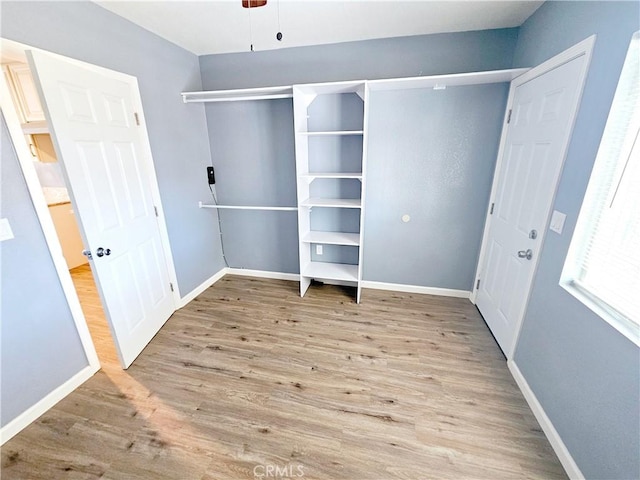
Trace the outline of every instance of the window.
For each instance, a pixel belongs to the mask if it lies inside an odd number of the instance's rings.
[[[562,286],[640,346],[640,32],[636,32],[632,38],[609,114],[562,275]]]

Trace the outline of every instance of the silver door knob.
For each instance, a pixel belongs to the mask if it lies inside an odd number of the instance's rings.
[[[96,256],[100,257],[104,256],[108,256],[111,254],[111,250],[108,248],[104,249],[106,248],[99,247],[96,251]]]
[[[521,258],[526,258],[527,260],[531,260],[533,255],[533,251],[530,249],[525,250],[521,250],[517,252],[518,257]]]
[[[82,254],[88,258],[90,260],[92,260],[92,255],[90,250],[86,250],[86,249],[82,251]]]

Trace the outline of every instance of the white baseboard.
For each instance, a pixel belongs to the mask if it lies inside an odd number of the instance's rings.
[[[1,446],[57,404],[61,400],[94,375],[100,369],[90,365],[80,371],[64,383],[55,389],[44,397],[34,405],[30,407],[6,425],[0,429],[0,444]]]
[[[292,281],[300,281],[300,275],[298,274],[287,273],[245,269],[237,268],[227,268],[225,272],[231,275],[236,275],[253,277],[273,279]]]
[[[370,281],[362,281],[362,287],[372,289],[394,291],[423,294],[452,297],[469,299],[471,294],[470,291],[421,286],[390,283]]]
[[[509,369],[546,436],[570,479],[575,480],[584,480],[584,476],[549,418],[515,362],[510,359],[507,363]]]
[[[390,283],[366,281],[361,282],[363,288],[411,293],[424,294],[462,298],[470,298],[471,293],[470,291],[418,286]],[[299,274],[267,271],[232,268],[226,268],[227,274],[253,277],[294,281],[299,281],[300,277]],[[355,286],[355,282],[350,282],[330,281],[322,280],[323,283],[335,285]]]
[[[227,272],[228,268],[223,268],[201,284],[186,295],[180,299],[180,304],[176,307],[179,309],[185,306],[211,286],[223,277]]]

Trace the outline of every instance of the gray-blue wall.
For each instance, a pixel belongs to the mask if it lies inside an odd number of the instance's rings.
[[[2,368],[0,379],[0,425],[4,426],[28,408],[88,365],[86,357],[35,211],[2,115],[0,115],[0,218],[8,218],[15,238],[0,243],[0,364]]]
[[[559,286],[559,280],[588,180],[632,33],[640,28],[640,10],[638,2],[546,2],[521,28],[515,58],[515,66],[536,65],[593,34],[598,34],[583,97],[569,149],[554,208],[568,215],[562,236],[549,231],[542,249],[539,266],[518,344],[515,351],[515,360],[584,475],[594,479],[623,479],[640,478],[640,353],[636,346]]]
[[[196,57],[90,3],[42,2],[2,2],[2,36],[138,76],[181,289],[185,293],[222,267],[214,212],[194,209],[197,201],[211,198],[204,181],[203,168],[212,161],[218,168],[220,200],[291,204],[293,183],[292,157],[264,139],[270,135],[270,122],[288,122],[287,100],[269,107],[250,102],[208,111],[208,133],[201,105],[182,105],[178,93],[185,90],[235,88],[352,79],[369,79],[508,68],[512,66],[534,66],[595,32],[599,35],[555,207],[569,215],[562,237],[549,232],[542,251],[540,266],[514,358],[585,475],[590,478],[638,478],[640,362],[637,348],[558,286],[559,277],[631,33],[638,28],[638,2],[547,2],[521,28],[519,38],[517,29],[426,36],[241,54],[201,57],[202,86]],[[2,158],[2,217],[11,217],[17,239],[2,243],[2,426],[86,365],[68,310],[52,272],[52,265],[13,153],[3,137]],[[297,271],[295,229],[284,213],[255,212],[237,221],[237,238],[228,240],[229,254],[241,267],[281,271]],[[242,147],[253,158],[232,157],[222,160],[218,155],[239,145],[254,131],[245,127],[255,113],[269,119],[258,126],[259,137],[271,148],[266,159],[253,153],[265,151],[262,143]],[[54,316],[59,322],[48,338],[57,338],[61,350],[39,350],[42,337],[33,338],[40,333],[15,330],[11,317],[40,326]],[[47,316],[19,293],[39,290],[33,285],[40,277],[46,285]],[[226,122],[231,115],[239,125],[224,125],[233,136],[223,149],[217,136],[209,148],[207,136]],[[20,272],[7,253],[12,249],[36,249],[21,257]],[[24,288],[8,291],[19,274],[30,283]],[[19,381],[24,382],[25,394],[12,403]],[[26,364],[12,344],[32,354]],[[263,177],[266,190],[244,181]],[[256,228],[265,233],[265,241],[254,242]],[[16,365],[16,373],[5,376],[7,365]],[[402,184],[387,185],[391,192],[401,191]],[[396,282],[413,283],[410,277],[398,276]],[[292,141],[278,128],[284,143]],[[371,181],[370,192],[381,188]],[[418,169],[415,174],[426,175],[429,171]]]
[[[181,294],[187,294],[223,267],[217,224],[205,213],[197,207],[198,201],[208,198],[205,167],[211,163],[203,105],[183,105],[180,92],[201,89],[198,57],[112,13],[90,2],[3,2],[1,6],[1,35],[6,38],[135,76],[138,80],[161,195]]]
[[[365,280],[472,291],[498,149],[509,86],[505,83],[448,88],[436,91],[432,89],[374,92],[370,96],[369,144],[363,269]],[[406,213],[411,220],[405,224],[400,218]]]
[[[371,97],[371,139],[369,146],[367,218],[364,242],[364,280],[471,290],[505,106],[507,89],[505,85],[449,90],[435,96],[428,91],[373,93]],[[518,29],[495,30],[420,36],[255,52],[199,57],[204,89],[220,89],[428,75],[511,68]],[[219,201],[224,204],[295,205],[295,168],[291,104],[290,100],[208,104],[206,110],[212,159],[217,175]],[[225,250],[231,267],[298,273],[297,224],[295,213],[223,211],[221,216]],[[393,221],[403,213],[410,213],[414,219],[407,225]],[[435,154],[432,140],[448,137]],[[437,121],[438,116],[447,116],[453,124]],[[434,186],[446,184],[454,188],[434,190]],[[412,188],[407,190],[406,177],[412,178]],[[415,203],[410,202],[409,192],[416,193]]]
[[[276,206],[296,206],[296,188],[292,99],[263,101],[229,102],[207,105],[206,110],[211,146],[211,155],[216,177],[216,191],[220,203],[231,205]],[[290,273],[299,273],[296,211],[220,210],[220,214],[226,258],[231,267]],[[212,222],[217,221],[215,210],[207,210],[207,216]],[[210,194],[207,203],[213,203]]]
[[[353,80],[367,80],[499,69],[511,67],[518,28],[491,30],[382,39],[266,51],[200,56],[203,87],[208,90],[242,88]]]
[[[204,107],[182,104],[180,91],[201,89],[198,57],[89,2],[3,2],[1,6],[1,35],[6,38],[133,75],[138,78],[180,289],[184,296],[223,267],[217,224],[196,204],[209,196],[204,166],[211,164]],[[16,160],[7,154],[10,144],[3,139],[2,166],[9,165],[2,175],[3,208],[9,208],[17,239],[3,243],[2,304],[2,425],[11,420],[80,370],[86,363],[83,352],[78,350],[79,341],[55,276],[51,271],[51,261],[45,249],[39,224],[33,217],[30,199],[20,188],[24,183],[21,172],[11,166]]]

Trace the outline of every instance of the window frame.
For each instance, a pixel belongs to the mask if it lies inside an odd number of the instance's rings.
[[[640,148],[634,141],[628,150],[622,150],[623,143],[608,145],[612,142],[609,137],[618,134],[610,130],[612,124],[616,123],[622,103],[628,98],[626,94],[628,90],[619,92],[621,84],[628,80],[627,75],[638,75],[637,70],[628,70],[632,73],[627,74],[627,68],[631,69],[634,56],[640,56],[640,31],[633,34],[629,45],[614,97],[586,191],[577,220],[576,228],[571,239],[569,250],[563,268],[560,281],[561,287],[638,346],[640,346],[640,320],[629,318],[580,281],[581,273],[585,264],[584,260],[588,255],[586,246],[596,235],[596,219],[602,219],[604,215],[598,213],[596,218],[588,207],[599,208],[606,197],[600,196],[596,191],[606,185],[608,196],[624,178],[624,170],[617,182],[607,185],[604,177],[613,170],[620,168],[620,162],[627,162],[635,151]],[[624,135],[618,136],[623,139],[637,128],[637,118],[640,114],[640,105],[636,105]],[[602,151],[603,145],[620,147],[617,158],[609,163],[605,157],[612,154],[611,150]]]

